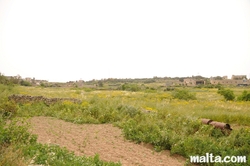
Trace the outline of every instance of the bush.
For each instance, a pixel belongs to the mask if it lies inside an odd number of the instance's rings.
[[[238,98],[239,101],[250,101],[250,92],[247,92],[245,89],[240,96]]]
[[[218,90],[218,94],[220,94],[224,96],[225,100],[234,100],[235,98],[234,92],[232,90],[228,89],[227,89],[222,88]]]
[[[28,129],[27,123],[21,119],[13,119],[7,123],[8,122],[1,117],[0,118],[0,165],[18,165],[23,166],[21,165],[26,165],[23,157],[22,148],[19,148],[35,143],[37,138],[33,135],[29,134]]]
[[[119,105],[117,108],[117,110],[125,116],[127,116],[128,114],[128,116],[133,118],[134,117],[138,114],[140,114],[140,111],[134,107],[129,105]]]
[[[163,90],[165,91],[172,91],[176,88],[172,87],[167,87],[167,88]]]
[[[103,166],[101,165],[110,166],[118,166],[122,165],[120,163],[108,162],[100,160],[99,155],[97,154],[93,157],[79,156],[75,156],[73,152],[71,152],[65,148],[61,148],[57,145],[47,145],[37,144],[34,146],[30,146],[26,147],[24,151],[25,155],[29,155],[32,154],[32,156],[35,156],[32,163],[30,164],[35,165],[35,164],[46,165],[54,166],[65,165],[81,165],[86,166],[84,165],[99,166]]]
[[[215,84],[215,88],[218,88],[219,90],[224,88],[223,87],[221,84],[217,84],[216,86]]]
[[[173,98],[184,100],[196,100],[196,98],[195,94],[188,92],[190,91],[184,90],[175,90],[177,91],[173,92],[172,97],[173,95]]]
[[[141,90],[141,88],[136,84],[130,84],[126,83],[121,86],[121,90],[131,91],[135,92]]]
[[[31,86],[31,83],[27,81],[22,80],[20,83],[20,85],[25,86]]]
[[[11,117],[15,115],[17,111],[17,107],[15,103],[12,101],[7,101],[0,104],[0,113],[1,113],[3,117]]]

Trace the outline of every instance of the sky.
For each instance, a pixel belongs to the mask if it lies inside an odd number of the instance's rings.
[[[7,76],[14,76],[19,75],[24,78],[28,77],[56,82],[113,78],[151,78],[155,76],[160,77],[183,77],[199,75],[206,77],[219,76],[246,75],[250,79],[250,0],[89,0],[0,0],[0,72]]]

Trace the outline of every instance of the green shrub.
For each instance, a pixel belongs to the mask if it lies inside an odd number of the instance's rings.
[[[163,90],[165,91],[172,91],[176,88],[172,87],[167,87],[167,88]]]
[[[79,156],[75,156],[73,152],[69,152],[66,148],[60,148],[59,146],[55,145],[49,145],[35,144],[37,145],[25,147],[24,152],[25,156],[35,156],[35,157],[32,164],[48,165],[53,166],[61,166],[65,165],[66,166],[70,165],[93,166],[119,166],[122,164],[111,162],[107,162],[100,160],[99,155],[97,154],[93,157]]]
[[[121,90],[131,91],[135,92],[141,90],[141,88],[136,84],[131,84],[125,83],[121,86]]]
[[[217,84],[216,86],[215,84],[215,88],[218,88],[219,90],[224,88],[221,84]]]
[[[23,157],[22,147],[24,147],[30,144],[32,144],[36,142],[36,137],[32,135],[29,134],[28,129],[27,123],[22,119],[13,119],[7,123],[5,119],[2,119],[2,117],[0,117],[0,165],[5,165],[14,166],[21,165],[19,166],[26,165],[27,165],[27,163],[25,164]]]
[[[134,117],[136,115],[140,113],[140,111],[138,111],[135,107],[128,105],[119,105],[117,108],[120,114],[127,115],[130,117]]]
[[[17,112],[17,108],[16,104],[12,101],[6,101],[0,104],[0,115],[1,113],[3,117],[13,117]]]
[[[31,86],[31,83],[27,81],[22,80],[20,83],[20,85],[25,86]]]
[[[220,88],[222,89],[220,89],[216,92],[219,92],[217,93],[223,96],[225,100],[234,100],[235,98],[234,92],[232,90],[228,89]]]
[[[245,90],[244,90],[241,95],[237,98],[239,101],[250,101],[250,92],[248,92]]]
[[[3,123],[4,127],[0,129],[1,134],[0,144],[16,144],[14,145],[23,144],[27,144],[36,142],[36,137],[33,135],[29,134],[28,129],[28,124],[25,120],[21,118],[16,118],[18,119],[12,119],[9,124]]]
[[[247,130],[242,129],[241,128],[237,134],[236,134],[234,138],[234,143],[232,144],[236,147],[250,146],[250,131],[246,129]],[[249,151],[250,153],[250,148]]]
[[[182,89],[184,90],[175,90],[172,94],[173,98],[184,100],[196,100],[196,97],[194,93],[190,93],[189,91]]]

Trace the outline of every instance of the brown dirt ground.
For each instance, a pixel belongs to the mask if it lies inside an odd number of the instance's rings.
[[[34,117],[30,119],[31,127],[32,125],[31,133],[38,135],[38,142],[46,144],[56,144],[62,147],[66,147],[68,150],[73,151],[76,155],[80,155],[93,156],[97,153],[101,157],[99,158],[105,161],[111,161],[116,162],[120,161],[124,166],[131,166],[135,165],[146,166],[153,166],[151,165],[160,166],[180,166],[184,165],[185,161],[184,157],[170,155],[169,151],[155,152],[152,146],[148,145],[144,145],[136,144],[127,140],[125,140],[120,129],[109,124],[75,124],[54,118],[50,117]]]

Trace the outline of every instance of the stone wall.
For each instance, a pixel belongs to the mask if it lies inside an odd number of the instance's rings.
[[[70,101],[74,103],[81,103],[81,100],[80,100],[73,98],[48,98],[41,96],[37,96],[21,95],[14,95],[16,94],[9,96],[9,100],[15,101],[17,103],[30,103],[39,102],[43,102],[47,105],[49,105],[59,102],[66,101]]]

